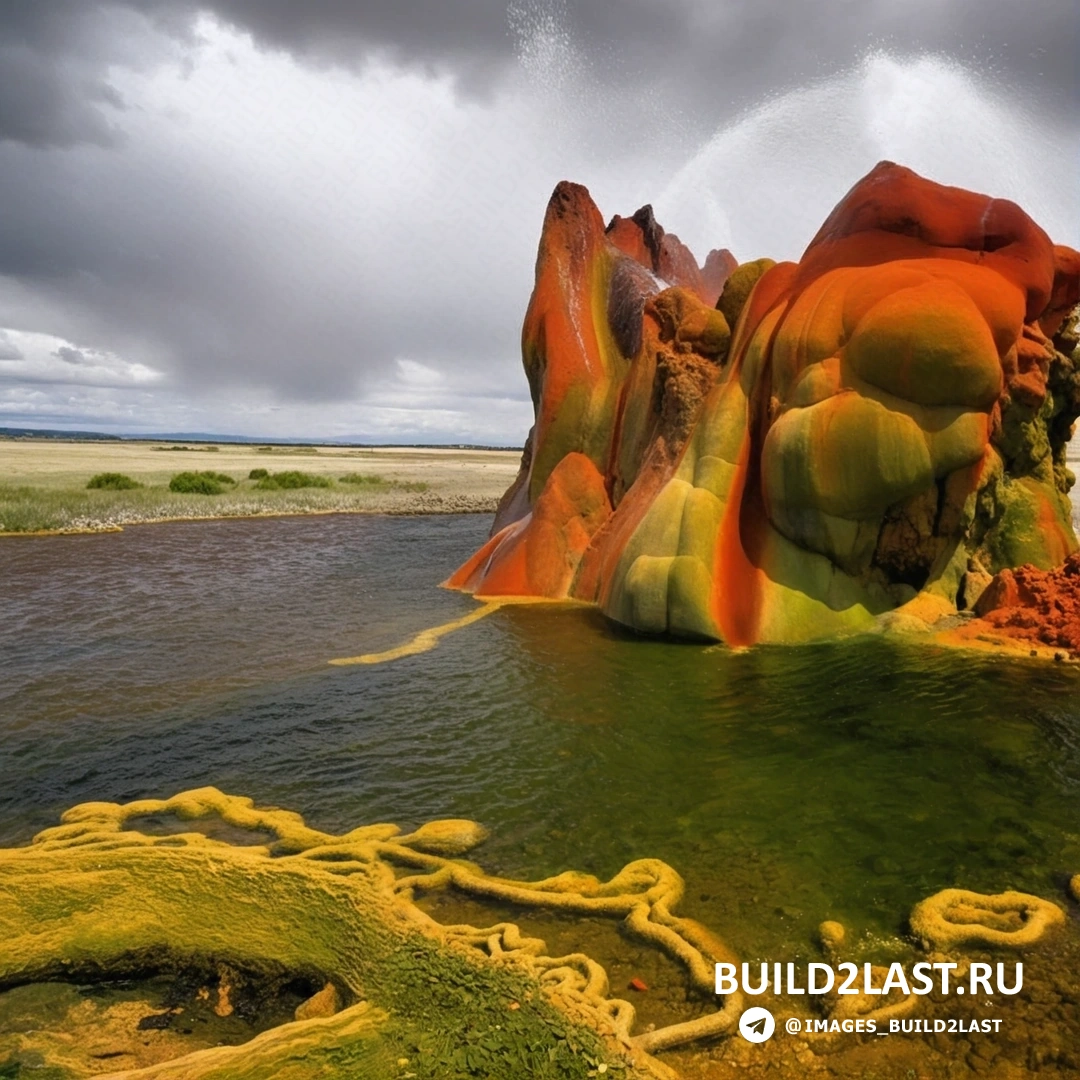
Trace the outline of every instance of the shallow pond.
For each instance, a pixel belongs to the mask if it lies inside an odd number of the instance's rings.
[[[479,516],[401,518],[344,516],[143,526],[115,535],[8,540],[0,551],[0,844],[22,843],[75,802],[161,796],[207,784],[300,811],[316,827],[338,831],[382,819],[408,826],[447,816],[476,818],[493,834],[474,856],[488,871],[539,878],[571,866],[607,877],[632,858],[659,857],[674,865],[689,883],[684,910],[707,923],[746,959],[809,956],[817,923],[838,918],[870,955],[901,931],[913,903],[947,885],[995,892],[1010,887],[1060,897],[1067,876],[1080,870],[1080,668],[899,645],[878,639],[733,653],[719,647],[653,642],[621,634],[588,608],[510,607],[445,638],[434,651],[380,665],[333,668],[328,659],[389,648],[421,629],[469,613],[475,602],[436,586],[483,541],[490,520]]]

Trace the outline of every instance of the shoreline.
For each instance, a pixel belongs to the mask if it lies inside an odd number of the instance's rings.
[[[147,517],[132,516],[120,522],[105,520],[95,523],[49,529],[0,531],[0,539],[98,535],[119,533],[130,527],[159,524],[302,517],[341,516],[447,516],[460,514],[493,515],[499,500],[463,496],[434,496],[426,493],[427,500],[416,499],[414,505],[394,506],[340,507],[300,509],[268,509],[260,511],[231,513],[226,510],[218,513],[200,514],[182,514]]]

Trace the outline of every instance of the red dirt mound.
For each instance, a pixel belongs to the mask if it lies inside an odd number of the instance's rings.
[[[1028,564],[1013,570],[1006,569],[997,574],[980,597],[975,607],[976,615],[1006,635],[1066,650],[1073,656],[1080,656],[1080,551],[1069,556],[1062,565],[1048,571],[1041,571]]]

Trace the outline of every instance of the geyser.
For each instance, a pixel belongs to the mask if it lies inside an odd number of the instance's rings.
[[[1045,115],[1033,115],[1017,96],[945,55],[899,58],[881,50],[866,54],[850,70],[772,97],[716,130],[657,191],[652,201],[658,217],[694,250],[721,243],[743,258],[764,252],[777,259],[797,258],[801,247],[834,205],[837,195],[880,160],[895,160],[941,183],[990,192],[1018,203],[1055,239],[1075,246],[1080,244],[1080,200],[1070,171],[1046,167],[1074,137],[1066,131],[1056,131]]]

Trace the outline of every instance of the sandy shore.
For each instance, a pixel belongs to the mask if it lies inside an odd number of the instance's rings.
[[[337,513],[392,513],[396,514],[491,513],[516,474],[520,455],[517,451],[416,448],[365,449],[327,446],[282,446],[42,439],[0,439],[0,535],[106,531],[146,522],[248,516]],[[238,482],[219,495],[183,495],[168,491],[169,480],[180,471],[224,472]],[[260,491],[248,477],[252,468],[270,472],[297,471],[330,479],[331,487]],[[86,490],[89,478],[103,472],[122,473],[144,486],[128,491]],[[342,482],[342,477],[358,474],[366,479],[360,484]]]

